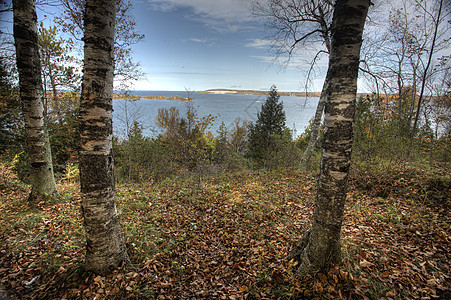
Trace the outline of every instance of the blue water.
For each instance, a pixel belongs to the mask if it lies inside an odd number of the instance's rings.
[[[125,137],[127,116],[130,124],[136,119],[143,127],[143,134],[150,137],[155,137],[161,132],[155,122],[155,118],[158,112],[158,108],[166,108],[175,107],[179,110],[182,117],[185,116],[188,105],[192,105],[197,111],[199,117],[210,115],[218,117],[209,129],[215,136],[221,122],[224,122],[228,129],[231,129],[233,124],[237,118],[254,122],[257,118],[257,113],[268,96],[261,95],[207,94],[191,92],[190,96],[195,100],[189,102],[166,100],[144,99],[132,101],[130,100],[118,99],[113,100],[113,129],[116,136]],[[280,99],[283,103],[286,116],[286,125],[293,130],[294,136],[298,136],[303,132],[309,121],[314,115],[319,98],[309,97],[295,97],[281,96]],[[140,95],[173,96],[187,97],[187,91],[135,91],[131,94]]]

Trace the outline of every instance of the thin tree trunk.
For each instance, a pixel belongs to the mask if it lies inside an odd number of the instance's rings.
[[[329,263],[337,264],[341,262],[340,238],[347,188],[353,138],[353,127],[357,86],[358,70],[363,29],[370,1],[366,0],[338,0],[335,6],[332,29],[332,49],[329,61],[327,99],[325,110],[326,131],[324,140],[320,175],[316,199],[312,227],[305,233],[300,242],[293,251],[291,256],[300,262],[299,272],[311,273],[323,268]]]
[[[54,77],[55,77],[51,70],[49,70],[49,75],[50,83],[52,87],[52,91],[53,105],[57,118],[58,121],[61,125],[62,121],[62,118],[59,100],[57,90],[55,79]]]
[[[313,152],[317,143],[320,131],[322,118],[327,98],[326,94],[328,82],[328,75],[327,73],[325,78],[320,96],[319,102],[318,102],[312,126],[312,130],[310,138],[307,146],[301,158],[301,166],[307,166]],[[321,5],[318,7],[322,21],[321,24],[321,31],[326,47],[327,51],[330,56],[331,50],[331,42],[329,34],[329,29],[327,25],[324,20],[325,20],[324,14]]]
[[[408,120],[407,124],[410,126],[412,123],[413,112],[414,112],[417,95],[417,71],[419,62],[418,60],[417,65],[412,66],[413,68],[413,73],[412,71],[413,77],[412,87],[411,91],[410,102],[408,113]]]
[[[44,199],[48,196],[57,194],[57,189],[54,177],[50,145],[46,124],[44,110],[42,81],[41,74],[41,68],[38,50],[37,19],[35,8],[35,2],[32,0],[13,0],[14,24],[14,37],[15,41],[17,65],[19,76],[20,95],[22,100],[23,112],[25,123],[25,129],[27,137],[27,149],[29,157],[30,169],[30,178],[32,189],[29,200],[32,201]]]
[[[82,200],[81,208],[86,232],[87,248],[85,268],[98,273],[108,273],[128,259],[116,206],[114,178],[114,166],[112,148],[112,103],[114,67],[113,53],[115,14],[115,0],[87,0],[84,21],[85,34],[84,39],[84,68],[80,112],[80,135],[81,139],[80,162],[80,177]]]
[[[312,154],[317,143],[318,137],[320,132],[321,124],[323,113],[327,98],[326,95],[328,80],[327,75],[323,84],[322,90],[319,101],[317,106],[311,131],[311,135],[307,146],[301,158],[301,166],[306,166]]]
[[[413,126],[411,133],[407,157],[411,156],[410,155],[413,143],[413,140],[416,134],[420,111],[425,89],[428,72],[429,66],[430,68],[432,58],[434,51],[437,34],[440,21],[440,16],[441,16],[443,0],[440,0],[439,8],[435,26],[434,34],[431,47],[428,58],[428,61],[423,74],[421,88],[416,113]]]

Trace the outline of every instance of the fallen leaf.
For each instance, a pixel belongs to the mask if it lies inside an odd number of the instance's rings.
[[[365,268],[367,267],[369,267],[367,268],[372,267],[376,265],[366,260],[361,260],[359,263],[360,266]]]

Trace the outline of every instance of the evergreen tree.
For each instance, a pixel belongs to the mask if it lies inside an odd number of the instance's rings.
[[[66,113],[70,111],[72,107],[70,102],[70,98],[64,97],[57,91],[66,90],[78,90],[80,81],[79,69],[73,65],[78,61],[70,54],[72,49],[64,39],[60,37],[60,31],[56,26],[45,28],[42,21],[38,30],[38,41],[40,58],[42,69],[42,74],[44,93],[44,108],[48,115],[49,120],[55,119],[62,124]]]
[[[215,141],[215,153],[214,157],[216,162],[223,163],[230,154],[229,143],[229,132],[224,122],[222,122],[218,130],[217,131],[217,137]]]
[[[23,138],[23,117],[22,119],[20,100],[17,91],[13,85],[11,75],[8,71],[2,56],[0,59],[0,155],[10,151],[14,154],[22,151]]]
[[[276,86],[273,85],[265,102],[262,106],[261,112],[257,114],[257,120],[255,126],[258,130],[263,132],[268,136],[275,134],[281,134],[286,127],[285,123],[286,119],[285,113],[283,109],[283,103],[281,102],[279,103],[280,96],[278,95]]]
[[[261,110],[257,115],[257,120],[254,125],[252,122],[249,126],[249,149],[248,156],[258,161],[264,160],[274,149],[275,142],[278,138],[282,137],[283,133],[287,128],[285,123],[286,119],[285,113],[283,109],[283,103],[279,101],[280,97],[277,92],[277,88],[273,85],[265,102],[262,106]]]

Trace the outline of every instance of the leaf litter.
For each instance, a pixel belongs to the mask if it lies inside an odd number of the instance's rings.
[[[85,272],[82,267],[85,245],[79,207],[80,197],[76,185],[60,183],[59,188],[63,196],[61,200],[30,206],[25,201],[28,192],[26,188],[0,191],[0,281],[12,299],[290,299],[446,299],[450,280],[450,217],[445,205],[418,205],[419,188],[409,180],[401,181],[404,193],[389,195],[384,198],[377,196],[377,182],[368,184],[369,177],[352,178],[343,227],[343,264],[312,275],[296,275],[297,263],[287,259],[292,245],[296,243],[311,222],[316,188],[316,182],[308,174],[291,171],[273,173],[251,172],[193,179],[166,180],[157,184],[129,184],[117,186],[118,209],[131,262],[106,276]]]

